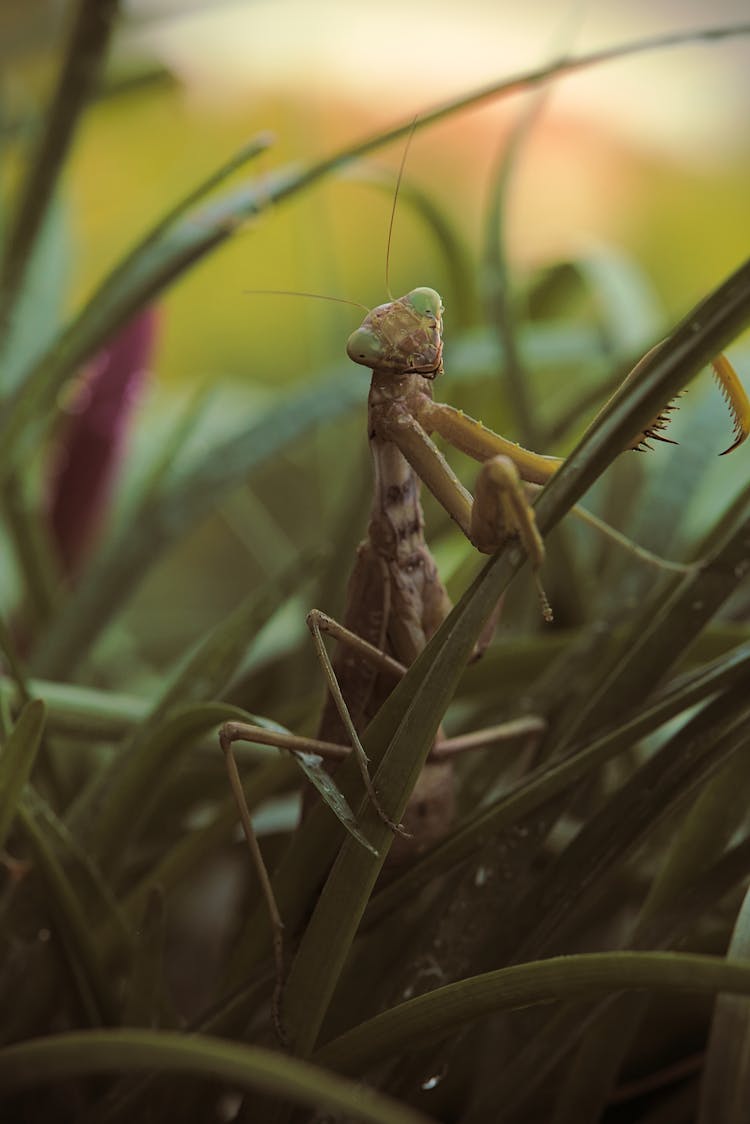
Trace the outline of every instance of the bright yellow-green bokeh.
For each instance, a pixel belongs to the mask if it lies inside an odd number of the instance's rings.
[[[297,298],[245,294],[248,289],[291,289],[317,292],[373,304],[385,299],[385,244],[390,205],[389,191],[342,178],[328,181],[261,216],[187,274],[161,300],[163,320],[158,369],[161,379],[188,383],[227,378],[250,379],[272,387],[344,359],[344,342],[361,315],[356,309]],[[551,262],[590,239],[626,248],[656,286],[668,313],[676,315],[738,263],[747,237],[747,167],[708,160],[688,166],[607,134],[585,122],[549,120],[542,116],[519,160],[508,216],[507,238],[512,261],[521,272]],[[278,137],[275,146],[236,178],[265,176],[292,161],[315,159],[371,131],[376,123],[359,108],[323,98],[302,105],[297,94],[266,96],[244,104],[196,106],[178,85],[163,83],[101,102],[88,116],[78,140],[67,180],[74,207],[76,247],[74,306],[148,227],[185,192],[255,133],[269,129]],[[478,255],[490,175],[508,128],[475,113],[415,136],[406,174],[433,193]],[[422,223],[400,205],[392,246],[391,285],[397,293],[424,283],[450,293],[450,279]],[[402,150],[392,147],[377,160],[395,174]],[[451,299],[447,300],[446,334],[451,330]]]

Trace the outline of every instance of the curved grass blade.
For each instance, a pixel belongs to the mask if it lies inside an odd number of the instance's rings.
[[[614,952],[561,956],[500,969],[441,987],[382,1013],[326,1044],[314,1054],[315,1061],[344,1073],[361,1073],[378,1062],[408,1049],[413,1050],[443,1037],[458,1027],[492,1013],[558,1001],[593,999],[623,991],[645,989],[659,995],[712,994],[725,990],[750,995],[750,965],[708,956],[655,952]]]
[[[310,1065],[267,1049],[240,1045],[200,1035],[183,1035],[170,1032],[117,1030],[92,1032],[74,1032],[42,1038],[0,1049],[0,1089],[5,1092],[38,1086],[46,1082],[96,1074],[127,1071],[172,1073],[186,1080],[198,1076],[246,1090],[259,1089],[297,1104],[344,1113],[351,1119],[374,1124],[430,1124],[427,1117],[386,1097]]]
[[[148,701],[137,696],[100,689],[39,679],[26,679],[20,666],[14,671],[13,678],[0,676],[0,694],[14,712],[20,708],[20,704],[32,697],[43,699],[47,710],[47,728],[52,733],[74,734],[83,739],[97,741],[116,741],[132,731],[133,726],[143,720],[149,709]],[[0,648],[11,666],[3,623],[0,618]]]
[[[21,293],[27,268],[32,257],[37,238],[44,223],[59,175],[71,144],[82,111],[95,90],[118,12],[119,0],[79,0],[64,60],[51,100],[39,146],[18,193],[18,212],[11,221],[0,274],[0,354],[3,349],[16,301]]]

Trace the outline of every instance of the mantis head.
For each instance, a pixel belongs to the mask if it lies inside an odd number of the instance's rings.
[[[420,287],[397,299],[377,307],[368,313],[360,328],[351,334],[347,342],[347,354],[355,362],[375,370],[390,371],[397,374],[419,373],[428,378],[435,378],[442,370],[442,302],[438,293],[431,288]]]

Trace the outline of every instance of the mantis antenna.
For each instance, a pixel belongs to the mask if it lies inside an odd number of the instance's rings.
[[[337,303],[346,304],[360,309],[367,313],[371,311],[368,307],[361,303],[350,299],[323,294],[302,291],[267,289],[252,289],[243,291],[243,295],[274,295],[291,296],[322,300]]]
[[[404,148],[397,177],[390,216],[387,238],[385,272],[385,285],[388,298],[392,302],[394,298],[390,288],[389,272],[390,268],[390,255],[396,208],[405,165],[417,125],[418,117],[415,115]]]
[[[386,247],[385,278],[386,290],[390,301],[394,300],[390,287],[389,273],[390,269],[390,255],[397,203],[406,162],[419,118],[415,115],[404,148],[398,172],[390,215]],[[336,303],[346,304],[368,313],[372,310],[360,302],[350,299],[323,294],[304,291],[268,289],[245,289],[243,295],[271,295],[292,296],[329,301]]]

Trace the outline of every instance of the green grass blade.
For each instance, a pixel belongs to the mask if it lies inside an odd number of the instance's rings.
[[[14,1090],[36,1087],[46,1082],[104,1073],[157,1071],[177,1075],[184,1081],[198,1076],[245,1090],[262,1090],[285,1100],[313,1108],[323,1108],[369,1124],[430,1124],[427,1117],[388,1098],[308,1064],[267,1049],[240,1045],[199,1035],[186,1036],[168,1032],[119,1030],[106,1032],[75,1032],[38,1039],[0,1049],[0,1089],[7,1093]]]
[[[42,227],[63,165],[83,109],[95,90],[118,12],[119,0],[80,0],[59,77],[52,95],[43,133],[36,153],[18,193],[19,203],[17,213],[11,221],[0,276],[0,354],[3,349],[6,335],[36,241]]]
[[[345,1073],[360,1073],[384,1059],[435,1041],[461,1026],[492,1013],[558,1001],[593,999],[622,991],[647,989],[657,995],[712,994],[725,990],[750,995],[750,962],[730,962],[717,957],[671,953],[614,952],[563,956],[501,969],[447,985],[386,1011],[326,1044],[313,1055],[316,1061]]]
[[[47,708],[47,722],[50,733],[74,734],[80,739],[98,741],[116,741],[132,731],[133,726],[143,720],[149,709],[148,701],[137,696],[101,689],[38,679],[25,679],[23,669],[19,669],[25,692],[19,686],[19,674],[14,674],[13,679],[0,676],[0,693],[7,704],[16,710],[22,700],[31,697],[43,699]],[[2,624],[0,624],[0,645],[10,665]]]

